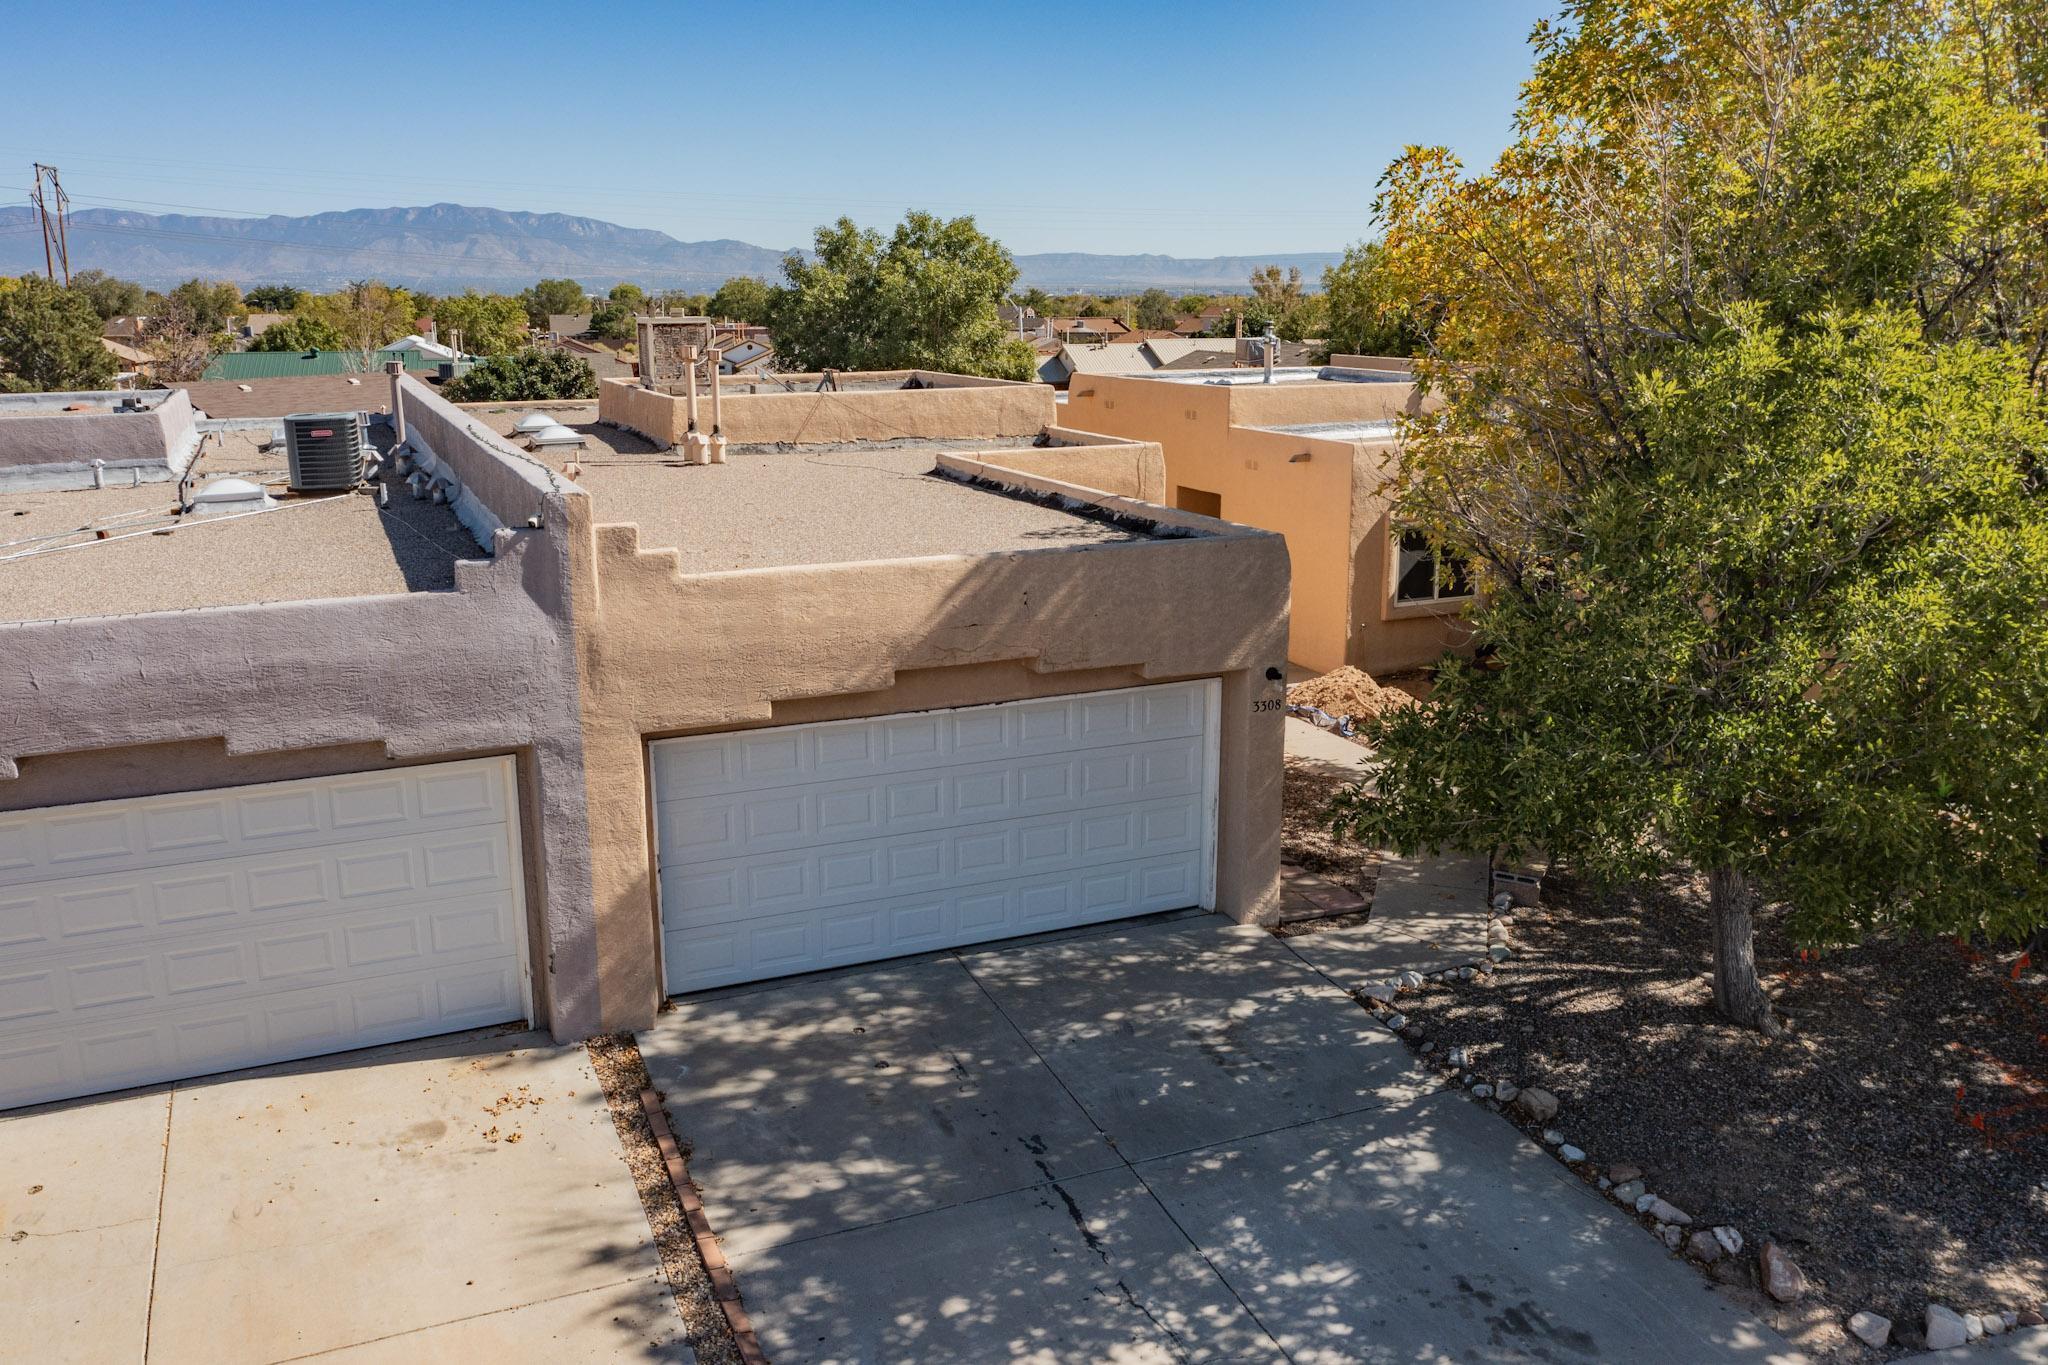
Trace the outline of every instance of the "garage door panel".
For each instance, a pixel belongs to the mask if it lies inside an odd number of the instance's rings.
[[[0,893],[0,1108],[516,1019],[525,1014],[522,911],[509,760],[492,759],[9,815],[10,883]]]
[[[967,822],[986,822],[1140,799],[1198,796],[1204,788],[1204,740],[1195,736],[1153,741],[1105,752],[1000,761],[897,777],[875,777],[801,786],[782,793],[746,792],[672,799],[658,787],[658,856],[663,864],[710,861],[737,855],[920,832]]]
[[[246,1000],[344,979],[365,983],[434,963],[449,966],[516,955],[514,897],[508,892],[416,906],[367,908],[288,928],[251,924],[190,943],[75,953],[0,974],[0,1027],[12,1021],[107,1018],[142,1015],[190,1001],[226,1002]]]
[[[516,877],[510,833],[502,828],[429,832],[362,849],[352,845],[234,859],[201,867],[190,865],[22,886],[0,891],[0,942],[11,965],[107,944],[134,946],[189,939],[190,935],[240,923],[282,924],[329,915],[335,907],[418,903],[512,883]]]
[[[896,717],[655,742],[651,747],[667,980],[671,991],[686,991],[1202,904],[1213,859],[1214,683],[1196,682]]]
[[[382,980],[367,988],[339,985],[276,995],[248,1007],[197,1006],[121,1020],[52,1029],[0,1041],[0,1108],[273,1062],[279,1062],[504,1022],[502,1001],[518,990],[517,970],[500,962],[480,962],[459,972],[419,971]],[[83,1089],[79,1077],[92,1078]]]
[[[398,769],[349,777],[67,807],[59,811],[0,812],[0,888],[256,854],[285,845],[295,849],[429,830],[505,824],[510,816],[509,785],[499,760],[477,760],[460,764]]]
[[[1170,800],[942,831],[910,838],[882,839],[667,868],[660,873],[664,918],[673,924],[696,925],[779,914],[805,906],[835,906],[1077,868],[1092,863],[1172,852],[1200,851],[1205,833],[1187,799]]]
[[[1205,728],[1203,684],[1177,684],[1157,690],[1137,689],[920,714],[748,731],[656,742],[653,759],[656,784],[665,799],[894,774],[920,769],[1097,748],[1107,744],[1203,735]]]
[[[943,890],[928,895],[846,907],[815,907],[776,917],[669,928],[663,936],[671,990],[679,993],[823,968],[968,945],[1011,936],[1085,925],[1187,906],[1202,881],[1202,855],[1183,853],[1121,866]]]

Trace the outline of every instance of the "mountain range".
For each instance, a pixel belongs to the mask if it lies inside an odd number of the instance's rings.
[[[795,248],[770,248],[730,239],[684,242],[662,232],[566,214],[517,212],[444,203],[429,206],[335,211],[305,216],[209,217],[91,208],[71,212],[67,232],[72,271],[94,269],[162,288],[196,276],[240,284],[287,283],[321,290],[364,276],[431,290],[522,288],[541,277],[570,277],[599,290],[623,279],[651,288],[711,289],[731,276],[779,277],[781,260]],[[1082,253],[1019,254],[1020,284],[1052,290],[1244,289],[1252,270],[1262,265],[1298,266],[1312,282],[1339,252],[1196,258]],[[0,206],[0,275],[39,273],[44,269],[43,243],[33,209]]]

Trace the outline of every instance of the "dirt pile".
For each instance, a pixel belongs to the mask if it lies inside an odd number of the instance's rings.
[[[1361,721],[1416,704],[1414,698],[1406,692],[1379,684],[1369,674],[1348,665],[1289,688],[1286,699],[1291,703],[1316,707],[1334,717],[1348,716]]]

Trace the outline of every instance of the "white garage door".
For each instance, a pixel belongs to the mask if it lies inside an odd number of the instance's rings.
[[[1212,680],[949,710],[657,741],[651,745],[667,986],[676,993],[1192,906],[1213,906],[1217,684]]]
[[[0,814],[0,1108],[526,1018],[522,897],[511,760],[494,758],[377,772]]]

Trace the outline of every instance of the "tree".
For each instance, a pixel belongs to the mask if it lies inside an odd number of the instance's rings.
[[[1322,338],[1327,329],[1330,315],[1328,301],[1321,295],[1308,295],[1276,322],[1276,334],[1283,339],[1296,342]]]
[[[617,342],[633,340],[636,334],[635,310],[624,303],[608,300],[596,307],[590,318],[590,332],[599,337]]]
[[[751,277],[739,276],[727,280],[711,295],[706,306],[707,313],[715,319],[765,326],[770,300],[771,288],[762,281]]]
[[[1134,309],[1136,326],[1145,330],[1166,330],[1171,328],[1176,316],[1175,300],[1162,289],[1154,288],[1145,291],[1136,298]]]
[[[411,296],[404,290],[373,280],[358,280],[337,292],[310,298],[302,304],[301,314],[327,324],[341,338],[342,348],[354,352],[360,369],[371,370],[377,350],[411,331],[417,316]]]
[[[584,287],[572,279],[542,279],[518,296],[526,311],[529,325],[536,329],[545,329],[551,315],[582,315],[590,310],[590,302]]]
[[[87,297],[102,321],[122,316],[132,316],[143,312],[147,295],[141,284],[115,277],[97,269],[80,272],[72,276],[69,287]]]
[[[1325,270],[1323,277],[1326,320],[1322,332],[1329,354],[1410,356],[1416,353],[1426,339],[1423,322],[1400,306],[1380,266],[1382,249],[1378,243],[1362,243],[1347,249],[1341,261]]]
[[[217,311],[223,297],[204,286],[197,290],[188,290],[181,286],[166,296],[149,317],[142,343],[154,361],[152,377],[160,383],[174,384],[199,381],[214,358],[231,347],[234,337],[219,326],[207,325],[225,321]],[[202,305],[214,311],[210,318],[199,311]]]
[[[647,305],[648,296],[640,286],[627,282],[618,283],[609,291],[608,298],[612,302],[634,311],[644,311]]]
[[[977,229],[972,218],[943,219],[913,210],[887,239],[846,219],[816,232],[812,259],[792,255],[783,262],[786,286],[775,295],[770,318],[780,357],[797,368],[870,369],[919,368],[1020,379],[1034,376],[1037,359],[1029,344],[1007,333],[996,311],[1017,277],[1010,253]]]
[[[165,305],[182,310],[182,316],[195,334],[208,337],[229,332],[246,318],[248,311],[240,293],[232,283],[203,281],[195,278],[178,285],[165,296]]]
[[[305,292],[297,287],[281,284],[256,286],[243,294],[242,301],[250,311],[289,313],[295,311],[306,298]]]
[[[62,288],[40,276],[24,276],[0,292],[0,389],[21,392],[42,392],[104,389],[112,384],[119,366],[101,342],[102,320],[86,293]]]
[[[1177,301],[1178,312],[1182,315],[1198,315],[1214,301],[1211,296],[1203,294],[1188,294],[1180,297]]]
[[[1276,319],[1283,318],[1301,303],[1304,293],[1304,282],[1302,273],[1298,267],[1288,267],[1284,272],[1279,265],[1267,265],[1254,270],[1249,278],[1253,297],[1268,317]]]
[[[668,290],[658,295],[654,301],[656,309],[664,316],[701,316],[706,314],[710,305],[709,296],[680,290]]]
[[[527,340],[527,315],[520,299],[498,294],[480,294],[471,289],[458,296],[447,296],[435,302],[433,312],[439,337],[444,343],[453,344],[458,334],[462,348],[469,353],[488,356],[509,354],[520,349]]]
[[[335,350],[344,348],[344,340],[332,325],[319,318],[310,316],[293,316],[269,327],[251,341],[247,349],[253,352],[296,353],[318,350]]]
[[[1714,1000],[1724,1016],[1770,1033],[1778,1029],[1755,967],[1752,919],[1772,899],[1798,942],[1819,946],[1886,929],[2014,934],[2048,920],[2045,615],[2048,592],[2048,503],[2037,492],[2047,266],[2039,225],[2048,193],[2030,36],[1998,9],[1572,0],[1561,25],[1542,27],[1513,142],[1491,172],[1469,179],[1442,149],[1411,149],[1383,178],[1384,280],[1393,307],[1431,320],[1417,373],[1442,406],[1404,429],[1400,514],[1475,563],[1488,599],[1472,620],[1498,671],[1448,662],[1431,706],[1379,724],[1376,790],[1348,795],[1339,816],[1356,833],[1402,846],[1537,849],[1599,878],[1640,875],[1675,859],[1705,872],[1714,931]]]
[[[530,346],[513,354],[491,356],[443,386],[442,394],[452,402],[482,402],[561,399],[596,397],[598,390],[596,375],[586,360],[563,351]]]

